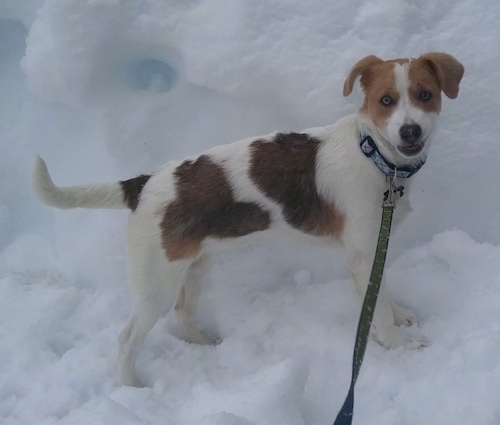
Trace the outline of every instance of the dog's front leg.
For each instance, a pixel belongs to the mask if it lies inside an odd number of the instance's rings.
[[[395,318],[391,302],[388,297],[386,288],[385,279],[383,279],[381,284],[376,307],[371,327],[371,335],[382,345],[388,348],[396,348],[400,346],[420,347],[424,344],[420,341],[415,341],[403,335],[402,331],[395,324]],[[352,246],[346,246],[347,252],[346,265],[349,271],[358,293],[363,300],[369,281],[374,256],[375,248],[373,244],[364,244],[363,248]]]

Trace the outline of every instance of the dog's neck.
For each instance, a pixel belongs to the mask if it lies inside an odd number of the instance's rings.
[[[428,145],[421,154],[412,158],[403,157],[391,143],[385,139],[378,128],[368,116],[364,113],[360,113],[358,116],[358,130],[360,135],[362,136],[360,140],[365,136],[370,136],[378,152],[386,162],[396,167],[396,168],[407,169],[419,168],[426,162],[427,156],[426,154],[428,147]]]
[[[414,175],[424,165],[426,158],[425,158],[418,164],[414,166],[397,166],[386,159],[380,152],[370,135],[361,134],[360,147],[363,153],[370,158],[380,171],[388,177],[397,178],[408,178]]]

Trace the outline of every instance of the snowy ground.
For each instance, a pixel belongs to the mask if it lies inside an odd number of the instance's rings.
[[[36,203],[30,189],[30,169],[36,152],[47,160],[57,182],[66,184],[121,179],[151,170],[169,158],[179,158],[214,145],[276,130],[295,130],[331,123],[359,106],[360,92],[344,100],[340,93],[344,77],[352,64],[367,53],[389,58],[439,50],[450,52],[463,62],[466,72],[457,101],[444,101],[442,116],[428,163],[417,176],[413,196],[414,212],[391,242],[387,277],[396,299],[416,312],[421,325],[408,331],[423,335],[431,342],[426,349],[388,351],[370,342],[357,389],[354,423],[375,425],[466,424],[497,425],[500,421],[500,198],[498,192],[500,81],[500,3],[496,0],[337,0],[207,1],[149,0],[1,0],[0,5],[0,412],[1,424],[35,424],[310,425],[331,424],[345,396],[350,375],[352,345],[360,304],[341,265],[342,253],[335,250],[306,250],[299,246],[258,246],[218,257],[211,280],[207,282],[199,316],[205,330],[224,338],[218,347],[200,347],[182,342],[174,317],[169,312],[151,332],[139,360],[138,370],[150,387],[142,389],[117,387],[115,371],[116,340],[131,308],[125,273],[124,236],[126,213],[113,211],[53,211]]]

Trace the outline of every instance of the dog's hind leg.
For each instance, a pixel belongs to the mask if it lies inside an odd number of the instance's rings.
[[[132,312],[128,321],[119,338],[119,347],[118,364],[120,384],[139,387],[144,386],[136,376],[135,365],[140,350],[148,333],[175,298],[175,294],[183,284],[190,263],[182,262],[168,263],[166,267],[160,267],[163,276],[153,276],[145,270],[154,266],[145,261],[143,272],[131,277],[133,280],[131,284],[133,300]]]
[[[166,309],[173,305],[176,296],[183,284],[189,267],[193,260],[170,261],[166,259],[154,228],[144,226],[144,221],[140,216],[132,215],[129,222],[128,245],[128,261],[130,285],[132,298],[132,313],[119,338],[118,371],[120,384],[132,386],[143,386],[136,375],[135,364],[140,350],[148,333]]]
[[[192,343],[203,344],[213,344],[216,342],[207,338],[201,334],[197,326],[196,315],[196,310],[203,280],[209,274],[211,267],[211,255],[205,254],[190,265],[186,275],[186,279],[178,295],[175,309],[185,340]]]

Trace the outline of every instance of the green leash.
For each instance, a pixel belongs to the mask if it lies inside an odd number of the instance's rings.
[[[381,223],[376,251],[369,282],[366,292],[358,325],[353,355],[351,383],[347,396],[341,409],[333,425],[351,425],[352,421],[354,401],[354,387],[359,374],[368,341],[370,328],[372,321],[382,278],[388,246],[395,202],[398,196],[402,196],[403,187],[395,187],[393,178],[387,177],[388,187],[388,191],[384,195],[384,199]]]

